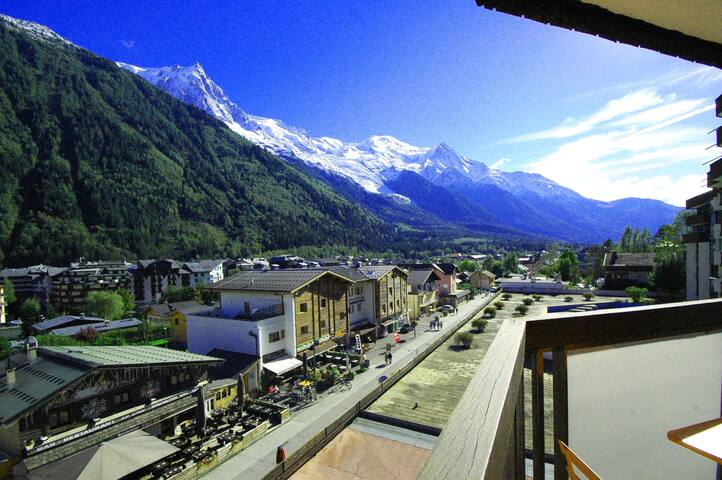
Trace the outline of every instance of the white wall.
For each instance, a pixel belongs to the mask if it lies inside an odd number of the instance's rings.
[[[283,295],[264,292],[249,292],[221,291],[220,310],[227,316],[234,316],[245,312],[244,302],[250,302],[251,311],[261,308],[276,305],[283,302]]]
[[[248,334],[249,331],[257,333],[256,322],[251,322],[215,317],[206,317],[187,315],[188,350],[193,353],[204,354],[215,348],[246,354],[255,355],[256,351],[255,339]]]
[[[374,302],[375,290],[374,281],[369,281],[359,282],[349,287],[349,295],[348,299],[349,305],[349,323],[352,328],[357,325],[367,322],[374,322],[375,313]],[[361,287],[362,291],[361,295],[351,295],[350,291],[355,291],[356,287]],[[350,312],[351,305],[354,305],[354,311]],[[361,302],[357,302],[361,297],[365,299]],[[361,306],[361,310],[357,311],[359,305]]]
[[[260,351],[257,355],[262,356],[285,348],[287,354],[295,357],[295,334],[293,312],[293,299],[289,294],[284,301],[291,304],[285,306],[286,315],[257,321],[249,321],[218,317],[209,317],[189,315],[187,324],[188,344],[188,350],[194,353],[205,354],[215,348],[241,353],[256,355],[256,340],[248,332],[258,335]],[[270,333],[278,331],[285,328],[285,339],[270,343],[268,337]],[[280,295],[276,301],[281,300]]]
[[[571,352],[568,357],[569,413],[569,445],[585,462],[603,478],[619,480],[653,479],[657,480],[698,479],[711,480],[715,478],[716,463],[669,441],[665,435],[671,430],[719,417],[720,411],[722,368],[722,333],[669,340]]]

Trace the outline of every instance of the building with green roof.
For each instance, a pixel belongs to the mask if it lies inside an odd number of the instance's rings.
[[[173,429],[182,418],[194,416],[197,402],[194,392],[206,377],[208,367],[222,363],[223,359],[151,346],[106,346],[38,347],[31,337],[24,352],[17,353],[0,363],[0,451],[14,463],[22,462],[15,467],[24,474],[138,428],[159,433]]]

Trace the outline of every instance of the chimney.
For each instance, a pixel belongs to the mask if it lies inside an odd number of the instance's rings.
[[[7,389],[10,390],[14,388],[16,384],[16,369],[13,367],[9,367],[6,371],[6,381]]]
[[[35,363],[37,359],[37,342],[33,337],[29,337],[26,343],[26,354],[28,363],[31,364]]]

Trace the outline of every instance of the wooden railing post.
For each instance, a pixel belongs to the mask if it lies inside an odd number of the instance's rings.
[[[567,351],[566,347],[562,346],[553,348],[553,402],[554,436],[555,440],[554,445],[554,476],[555,480],[568,480],[568,475],[566,467],[566,459],[560,447],[559,440],[568,445],[568,395],[567,362]]]
[[[534,480],[544,480],[545,461],[544,463],[545,445],[544,418],[544,360],[542,350],[531,353],[532,416],[533,464],[533,476]]]
[[[516,409],[515,426],[515,446],[516,467],[515,480],[525,480],[526,476],[525,471],[525,464],[526,460],[525,455],[525,427],[524,423],[525,417],[524,406],[525,408],[524,385],[524,376],[522,371],[521,381],[519,383],[519,391]]]

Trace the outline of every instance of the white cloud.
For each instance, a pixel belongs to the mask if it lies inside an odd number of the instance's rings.
[[[582,120],[567,119],[561,124],[550,129],[535,132],[510,139],[510,142],[515,143],[535,140],[567,138],[591,131],[598,125],[629,113],[640,111],[659,104],[665,101],[654,89],[643,89],[628,94],[621,98],[609,101],[604,107],[594,114]]]
[[[502,158],[501,158],[495,162],[489,167],[492,169],[499,169],[505,164],[510,162],[512,160],[509,158],[504,158],[506,157]]]
[[[529,142],[533,140],[556,141],[551,153],[543,155],[527,164],[525,170],[543,175],[588,197],[603,200],[611,200],[627,197],[655,198],[679,206],[684,205],[684,200],[705,191],[703,162],[712,158],[706,147],[711,143],[707,130],[690,120],[713,109],[711,102],[703,99],[690,99],[678,100],[675,94],[660,96],[656,90],[643,89],[609,101],[601,109],[578,122],[568,121],[550,129],[516,137],[514,142]]]
[[[134,40],[121,40],[121,44],[126,48],[128,49],[132,49],[133,48],[135,43]]]

